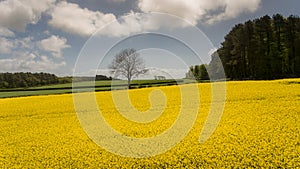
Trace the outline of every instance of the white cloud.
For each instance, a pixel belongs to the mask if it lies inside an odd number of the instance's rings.
[[[10,30],[6,28],[2,27],[0,27],[0,37],[14,37],[15,36],[14,32],[13,32]]]
[[[178,24],[178,21],[172,20],[168,17],[167,19],[161,16],[157,17],[146,15],[140,13],[136,13],[132,11],[119,17],[117,21],[115,15],[109,13],[105,14],[99,11],[92,11],[86,8],[81,8],[78,4],[70,3],[62,1],[49,11],[50,16],[53,17],[49,20],[48,24],[53,27],[61,30],[65,32],[79,35],[84,36],[89,36],[98,31],[98,35],[103,35],[107,36],[116,37],[125,36],[130,34],[148,30],[152,30],[157,29],[163,26],[182,26],[182,23]]]
[[[54,72],[66,66],[64,59],[62,58],[53,57],[54,53],[56,56],[61,55],[61,49],[65,48],[70,46],[66,44],[66,39],[57,37],[52,35],[50,38],[38,42],[34,41],[33,37],[16,38],[12,39],[10,38],[0,37],[0,54],[6,54],[6,58],[0,58],[0,65],[1,69],[0,72],[4,72],[9,71],[9,72],[30,71],[35,72],[39,71],[48,72]],[[37,44],[41,42],[41,45],[49,45],[43,49],[43,55]]]
[[[243,12],[254,12],[259,6],[261,0],[254,0],[250,1],[242,0],[238,1],[228,0],[217,0],[213,1],[207,0],[163,0],[165,1],[157,0],[138,0],[137,6],[143,13],[131,12],[120,17],[116,21],[116,15],[109,13],[105,14],[99,11],[93,11],[86,8],[81,8],[78,4],[70,3],[66,1],[61,1],[48,12],[51,17],[48,23],[51,26],[66,32],[83,36],[89,36],[99,30],[98,34],[100,35],[116,37],[125,36],[134,33],[145,31],[156,30],[162,28],[174,28],[191,26],[185,22],[173,17],[161,15],[147,15],[144,13],[152,12],[159,12],[168,13],[182,18],[191,24],[196,25],[200,22],[211,23],[222,20],[236,17]]]
[[[163,0],[165,1],[157,0],[138,0],[138,5],[139,9],[143,12],[160,12],[167,13],[181,17],[186,20],[195,25],[200,21],[207,23],[214,23],[214,22],[228,19],[237,17],[240,14],[244,12],[252,12],[256,11],[259,7],[261,0],[238,0],[240,1],[232,0],[199,0]]]
[[[37,46],[41,49],[51,52],[55,57],[61,57],[62,55],[62,51],[63,49],[71,47],[71,46],[67,44],[67,39],[63,38],[53,35],[52,36],[46,39],[40,40],[42,41],[37,42]]]
[[[13,42],[12,42],[9,40],[3,37],[0,37],[0,45],[1,43],[0,48],[0,54],[7,54],[11,53],[12,49],[14,46]]]
[[[107,26],[101,28],[101,30],[98,30],[97,35],[102,35],[114,37],[117,37],[129,35],[129,34],[139,32],[145,29],[141,23],[141,22],[144,18],[139,14],[132,12],[130,13],[120,17],[118,20],[115,20],[108,25],[105,25]]]
[[[82,8],[78,5],[73,3],[69,3],[65,1],[62,1],[56,5],[49,13],[52,18],[51,19],[48,23],[53,27],[59,29],[63,30],[62,31],[80,35],[83,36],[88,36],[92,34],[98,29],[116,19],[116,17],[112,14],[104,14],[98,11],[92,11],[86,8]]]
[[[201,1],[197,0],[166,0],[162,1],[158,0],[139,0],[138,2],[138,6],[142,12],[160,12],[167,13],[181,17],[184,19],[186,19],[192,23],[192,24],[196,25],[197,21],[197,19],[201,16],[203,12],[201,8],[197,7]]]
[[[35,72],[40,71],[49,72],[54,71],[59,68],[66,65],[67,64],[63,61],[59,62],[56,62],[52,60],[45,56],[40,56],[39,58],[36,54],[32,53],[18,53],[20,54],[15,57],[4,59],[0,59],[0,63],[1,71],[3,72],[10,71],[14,72],[19,71],[31,71]]]
[[[39,20],[43,12],[44,12],[50,8],[55,2],[55,0],[3,0],[5,1],[0,1],[0,26],[19,31],[25,31],[27,25],[30,24],[36,24]]]
[[[0,45],[1,43],[0,50],[0,54],[11,54],[15,51],[22,50],[29,50],[33,49],[34,45],[34,42],[31,40],[33,39],[32,37],[18,38],[13,39],[5,37],[0,37]]]
[[[17,49],[21,49],[32,50],[34,48],[35,42],[33,42],[33,37],[23,37],[25,38],[17,39],[17,38],[13,40],[14,44],[14,47],[17,51]]]
[[[262,0],[250,0],[252,1],[244,0],[238,0],[240,1],[232,0],[227,0],[225,1],[221,1],[226,4],[221,5],[224,6],[224,11],[211,16],[212,17],[208,17],[209,20],[206,22],[211,23],[213,23],[218,21],[227,20],[225,19],[235,18],[242,13],[253,12],[254,12],[259,8],[261,1]]]
[[[97,35],[103,35],[115,37],[126,36],[135,33],[139,33],[145,31],[157,30],[161,28],[169,28],[167,29],[174,28],[190,26],[185,21],[178,19],[175,17],[171,17],[167,15],[154,14],[136,13],[132,11],[131,12],[122,16],[117,20],[116,20],[108,25],[97,32]]]

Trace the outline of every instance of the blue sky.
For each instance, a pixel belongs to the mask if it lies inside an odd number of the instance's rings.
[[[0,72],[47,72],[54,73],[60,76],[72,75],[73,71],[83,75],[92,75],[96,73],[108,74],[108,66],[115,54],[124,47],[136,48],[144,59],[147,67],[153,69],[152,74],[168,74],[175,77],[183,77],[187,67],[191,65],[209,62],[209,53],[219,46],[225,36],[235,24],[259,17],[267,14],[271,16],[277,12],[285,16],[294,15],[300,15],[300,1],[296,0],[283,1],[279,0],[198,0],[118,0],[70,0],[66,1],[54,0],[1,0],[0,5]]]

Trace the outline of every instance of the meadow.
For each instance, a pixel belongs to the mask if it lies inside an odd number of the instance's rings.
[[[82,89],[79,91],[90,91],[94,89],[96,91],[107,91],[111,90],[111,85],[117,85],[119,89],[125,89],[127,86],[127,81],[123,80],[113,80],[115,81],[108,80],[105,80],[101,81],[82,81],[71,83],[58,84],[52,85],[47,85],[34,87],[24,88],[16,88],[4,89],[0,89],[0,98],[7,98],[25,96],[47,95],[56,94],[61,94],[72,93],[72,88],[73,84],[76,87]],[[132,80],[131,84],[133,88],[142,88],[152,86],[159,86],[179,84],[186,83],[194,83],[194,80],[176,80],[171,79],[167,80]]]
[[[210,83],[197,83],[200,94],[200,103],[198,116],[192,129],[182,141],[170,150],[162,154],[147,158],[134,158],[122,157],[109,152],[95,144],[87,135],[79,123],[74,107],[72,95],[68,94],[11,98],[0,99],[0,168],[222,168],[279,168],[300,168],[300,79],[284,79],[286,80],[263,81],[231,81],[226,83],[227,92],[225,109],[221,120],[213,135],[205,143],[199,144],[199,135],[202,129],[210,107],[211,96]],[[129,90],[130,99],[137,110],[144,111],[152,107],[147,97],[152,91],[160,90],[166,95],[166,108],[159,118],[149,123],[142,124],[129,121],[120,115],[113,103],[111,91],[96,92],[96,97],[99,108],[108,123],[117,131],[131,137],[141,138],[154,136],[168,129],[176,119],[181,102],[179,86],[163,86]],[[195,84],[185,84],[185,88]]]

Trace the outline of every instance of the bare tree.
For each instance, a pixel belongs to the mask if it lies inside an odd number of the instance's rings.
[[[144,61],[139,55],[135,49],[130,49],[124,49],[119,53],[116,55],[111,64],[109,68],[113,70],[110,72],[115,74],[115,76],[122,76],[126,78],[127,78],[127,81],[128,87],[130,90],[130,83],[132,79],[133,78],[137,77],[142,74],[146,73],[148,71],[145,67]]]

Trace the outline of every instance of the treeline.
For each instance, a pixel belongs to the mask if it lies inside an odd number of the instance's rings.
[[[56,75],[47,73],[31,73],[29,72],[25,73],[21,72],[19,73],[0,73],[0,88],[22,88],[39,86],[46,85],[54,84],[58,84],[60,81],[58,77]]]
[[[205,80],[209,80],[209,76],[206,68],[209,66],[205,64],[203,64],[199,65],[191,66],[188,73],[186,74],[186,78],[190,79],[194,79],[198,81]]]
[[[19,72],[17,73],[0,73],[0,88],[4,89],[15,88],[20,88],[35,87],[40,86],[57,84],[72,83],[72,81],[78,82],[83,81],[92,81],[97,80],[95,81],[108,80],[112,80],[112,77],[108,77],[104,75],[96,75],[96,77],[73,77],[69,76],[63,77],[57,77],[56,75],[48,73],[42,73],[44,72],[38,73],[34,73],[26,72],[28,73]]]
[[[220,61],[216,58],[219,56],[227,77],[231,79],[274,79],[292,77],[300,77],[300,17],[292,15],[286,18],[279,14],[275,14],[272,18],[267,15],[255,20],[249,20],[243,24],[239,24],[233,27],[233,28],[225,37],[225,41],[222,43],[220,48],[212,55],[212,59],[208,67],[209,71],[216,77],[220,72]]]
[[[88,76],[83,76],[73,77],[71,80],[75,81],[73,82],[88,81],[95,81],[93,80],[97,81],[112,80],[114,79],[110,76],[108,77],[104,75],[96,75],[96,77]],[[114,80],[116,80],[115,78]]]

